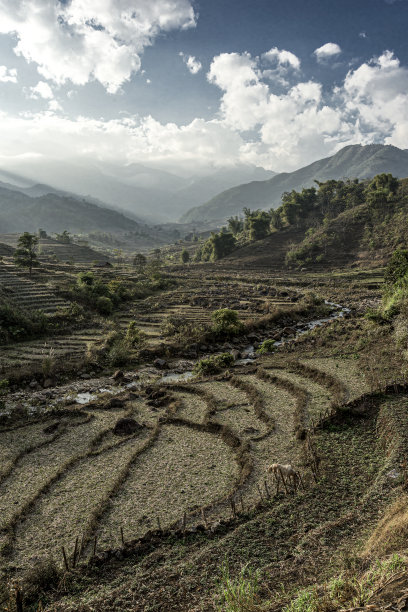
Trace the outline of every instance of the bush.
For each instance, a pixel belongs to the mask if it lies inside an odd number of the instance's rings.
[[[132,347],[136,347],[140,348],[145,345],[147,336],[144,332],[137,327],[135,321],[131,321],[128,326],[125,336],[125,341]]]
[[[243,324],[239,319],[236,311],[224,308],[214,311],[211,316],[213,322],[212,329],[215,333],[222,335],[234,335],[240,333],[243,329]]]
[[[131,356],[131,346],[127,340],[123,338],[118,338],[110,349],[108,355],[108,359],[109,363],[113,366],[123,366],[127,364],[130,360]]]
[[[49,326],[49,322],[46,316],[41,311],[26,313],[7,303],[4,303],[0,305],[0,343],[23,340],[31,338],[46,332]]]
[[[61,580],[62,576],[61,570],[57,566],[53,559],[48,558],[44,558],[36,561],[24,576],[23,589],[26,603],[34,601],[39,599],[43,593],[57,588]]]
[[[96,308],[99,314],[104,315],[108,315],[112,313],[113,311],[113,304],[111,299],[107,297],[101,296],[97,298],[96,303]]]
[[[258,349],[257,352],[260,354],[267,354],[273,352],[275,343],[275,340],[271,339],[266,339],[268,340],[263,341],[261,345]]]
[[[198,361],[193,370],[193,373],[198,376],[211,375],[219,373],[222,369],[231,365],[234,361],[233,356],[229,353],[222,353],[222,354]]]

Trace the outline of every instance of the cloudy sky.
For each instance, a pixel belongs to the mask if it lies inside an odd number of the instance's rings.
[[[276,171],[291,170],[331,154],[346,144],[380,142],[408,149],[408,0],[0,0],[0,168],[19,169],[33,160],[95,159],[103,163],[129,164],[139,162],[188,173],[198,169],[240,163],[254,164]]]

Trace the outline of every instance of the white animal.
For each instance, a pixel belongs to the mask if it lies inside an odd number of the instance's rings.
[[[279,484],[281,478],[287,493],[288,491],[287,482],[293,485],[296,490],[299,481],[303,485],[300,473],[295,470],[290,464],[281,464],[275,463],[270,465],[267,469],[268,472],[273,474],[277,482],[277,488],[279,491]]]

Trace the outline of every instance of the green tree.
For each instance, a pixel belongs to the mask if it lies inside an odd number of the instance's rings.
[[[183,249],[183,251],[181,253],[181,259],[182,263],[186,264],[187,263],[190,261],[190,256],[189,252],[185,249]]]
[[[228,220],[228,229],[234,236],[238,234],[243,231],[244,225],[243,221],[237,216],[233,217],[232,215]]]
[[[270,223],[271,219],[269,214],[264,211],[257,210],[250,215],[248,219],[248,225],[250,240],[259,240],[266,237],[270,230]]]
[[[72,241],[72,239],[68,231],[66,230],[63,231],[63,232],[59,234],[57,232],[56,236],[56,240],[64,244],[70,244]]]
[[[33,267],[37,267],[40,265],[38,261],[37,254],[38,237],[34,234],[30,234],[29,232],[25,232],[18,238],[17,248],[14,254],[14,260],[17,266],[20,267],[28,268],[31,277]]]
[[[408,249],[397,249],[393,254],[386,268],[384,277],[385,281],[388,286],[399,284],[408,276]]]
[[[143,271],[146,266],[147,262],[147,259],[143,254],[139,253],[135,255],[133,260],[133,264],[140,274]]]

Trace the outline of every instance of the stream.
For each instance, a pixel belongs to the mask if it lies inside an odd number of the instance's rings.
[[[26,410],[29,415],[41,414],[53,409],[59,408],[76,403],[80,405],[85,405],[89,402],[97,400],[100,395],[114,396],[131,389],[138,391],[148,384],[156,383],[167,384],[186,382],[194,377],[193,368],[197,360],[180,361],[181,367],[160,375],[155,367],[145,366],[136,371],[125,372],[125,382],[121,384],[115,384],[111,377],[96,378],[89,380],[80,380],[58,387],[36,391],[19,391],[9,395],[5,401],[4,409],[0,412],[0,416],[10,415],[12,411],[18,408]],[[304,323],[297,324],[295,334],[287,339],[276,340],[273,346],[277,348],[307,333],[315,328],[342,318],[349,313],[350,309],[325,299],[325,304],[335,309],[329,316]],[[253,363],[257,358],[256,346],[250,344],[240,351],[241,357],[235,361],[233,365],[242,365]],[[259,343],[272,338],[267,335]]]

